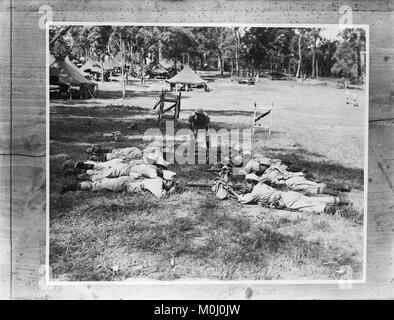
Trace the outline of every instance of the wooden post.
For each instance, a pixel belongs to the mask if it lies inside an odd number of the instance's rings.
[[[271,133],[272,118],[273,108],[273,101],[271,104],[271,109],[269,123],[269,136]]]
[[[159,123],[160,123],[163,115],[164,104],[164,100],[165,92],[163,89],[160,97],[159,113],[158,122]]]
[[[253,117],[252,130],[252,134],[256,133],[255,132],[255,122],[257,109],[257,105],[258,104],[254,103],[254,113]]]

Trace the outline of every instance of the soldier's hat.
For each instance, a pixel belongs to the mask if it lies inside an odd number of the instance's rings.
[[[247,174],[245,177],[246,180],[250,180],[259,181],[259,177],[255,174],[251,173],[252,174]]]
[[[200,114],[204,114],[204,110],[201,108],[199,108],[194,112]]]
[[[266,166],[270,166],[271,164],[271,163],[270,159],[266,158],[262,157],[264,158],[259,158],[259,164],[266,165]]]
[[[166,180],[174,180],[174,179],[176,175],[176,173],[172,171],[168,170],[163,170],[163,179]]]

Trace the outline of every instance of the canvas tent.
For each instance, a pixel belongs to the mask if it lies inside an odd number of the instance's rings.
[[[62,89],[67,88],[67,92],[71,97],[77,90],[77,94],[81,99],[85,99],[90,97],[94,97],[96,90],[97,84],[85,78],[85,77],[81,70],[77,67],[76,67],[67,57],[63,60],[56,59],[50,66],[50,85],[59,85]]]
[[[115,60],[111,58],[109,58],[104,61],[103,62],[103,69],[106,70],[111,70],[117,68],[121,68],[121,63],[120,63]]]
[[[151,76],[165,76],[169,74],[168,70],[163,67],[160,63],[156,63],[158,64],[154,64],[150,66],[149,65],[148,71]]]
[[[206,87],[206,81],[205,81],[201,78],[187,65],[185,65],[183,69],[176,75],[172,78],[166,81],[171,84],[171,87],[175,86],[175,88],[177,84],[192,85],[204,85],[205,89]]]
[[[73,62],[68,58],[70,57],[66,57],[65,60],[66,63],[67,61],[67,64],[71,66],[71,67],[85,78],[87,76],[89,76],[89,73],[85,72],[75,65],[74,62]]]
[[[81,70],[85,72],[96,73],[101,73],[102,71],[100,64],[100,63],[89,58],[88,58],[83,65],[82,64]]]
[[[56,60],[56,58],[51,54],[50,53],[49,60],[49,66],[51,66]]]

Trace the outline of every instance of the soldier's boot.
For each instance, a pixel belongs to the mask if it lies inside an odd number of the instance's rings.
[[[79,174],[75,177],[80,181],[86,181],[90,180],[90,176],[89,175],[85,173],[80,173],[82,174]]]
[[[340,195],[339,197],[340,201],[339,202],[339,206],[351,206],[353,205],[351,201],[346,197],[344,195]]]
[[[111,148],[107,148],[99,146],[99,147],[94,148],[92,154],[104,154],[112,152],[113,149]]]
[[[79,183],[74,183],[72,184],[68,184],[70,185],[63,186],[60,192],[60,194],[64,194],[65,192],[81,190],[81,184]]]
[[[84,170],[89,170],[94,168],[94,165],[92,164],[87,164],[83,162],[77,162],[74,167],[74,174],[79,174]]]
[[[341,192],[350,192],[351,190],[350,182],[345,182],[345,183],[338,185],[340,184],[336,184],[328,183],[327,186],[328,188]]]
[[[335,198],[334,202],[336,206],[351,206],[353,205],[351,201],[348,198],[348,197],[343,194],[338,194]]]
[[[338,196],[339,194],[339,192],[338,191],[328,187],[323,187],[321,190],[320,188],[318,193],[331,195],[334,196]]]
[[[336,213],[336,209],[335,206],[329,205],[328,205],[324,208],[324,212],[327,214],[334,215]]]

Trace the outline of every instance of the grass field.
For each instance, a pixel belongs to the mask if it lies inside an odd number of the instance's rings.
[[[273,133],[259,132],[254,134],[252,150],[308,168],[320,181],[340,183],[347,181],[352,187],[349,197],[354,204],[352,208],[338,211],[335,216],[308,214],[241,205],[233,201],[218,201],[209,189],[188,189],[162,200],[150,195],[133,195],[102,192],[92,193],[80,191],[58,194],[62,183],[71,182],[73,178],[62,176],[60,154],[67,154],[74,160],[86,159],[85,147],[95,143],[114,147],[137,146],[143,148],[145,144],[141,137],[147,128],[157,127],[156,115],[152,108],[164,84],[157,81],[127,86],[127,99],[119,99],[120,84],[99,84],[101,98],[90,100],[51,100],[50,112],[50,262],[54,280],[100,280],[151,279],[167,280],[184,279],[260,280],[289,279],[361,279],[363,252],[363,197],[364,121],[365,107],[364,90],[356,90],[360,100],[360,108],[346,106],[343,90],[338,89],[332,81],[306,81],[303,85],[288,81],[263,81],[254,86],[247,86],[232,82],[227,78],[213,77],[209,85],[213,90],[209,93],[197,90],[183,93],[181,118],[178,128],[186,127],[185,121],[190,111],[197,107],[203,107],[210,115],[214,128],[249,128],[254,102],[259,104],[274,103]],[[169,168],[176,171],[181,182],[213,182],[213,175],[204,171],[209,165],[174,165]],[[102,134],[118,130],[129,138],[115,143]]]

